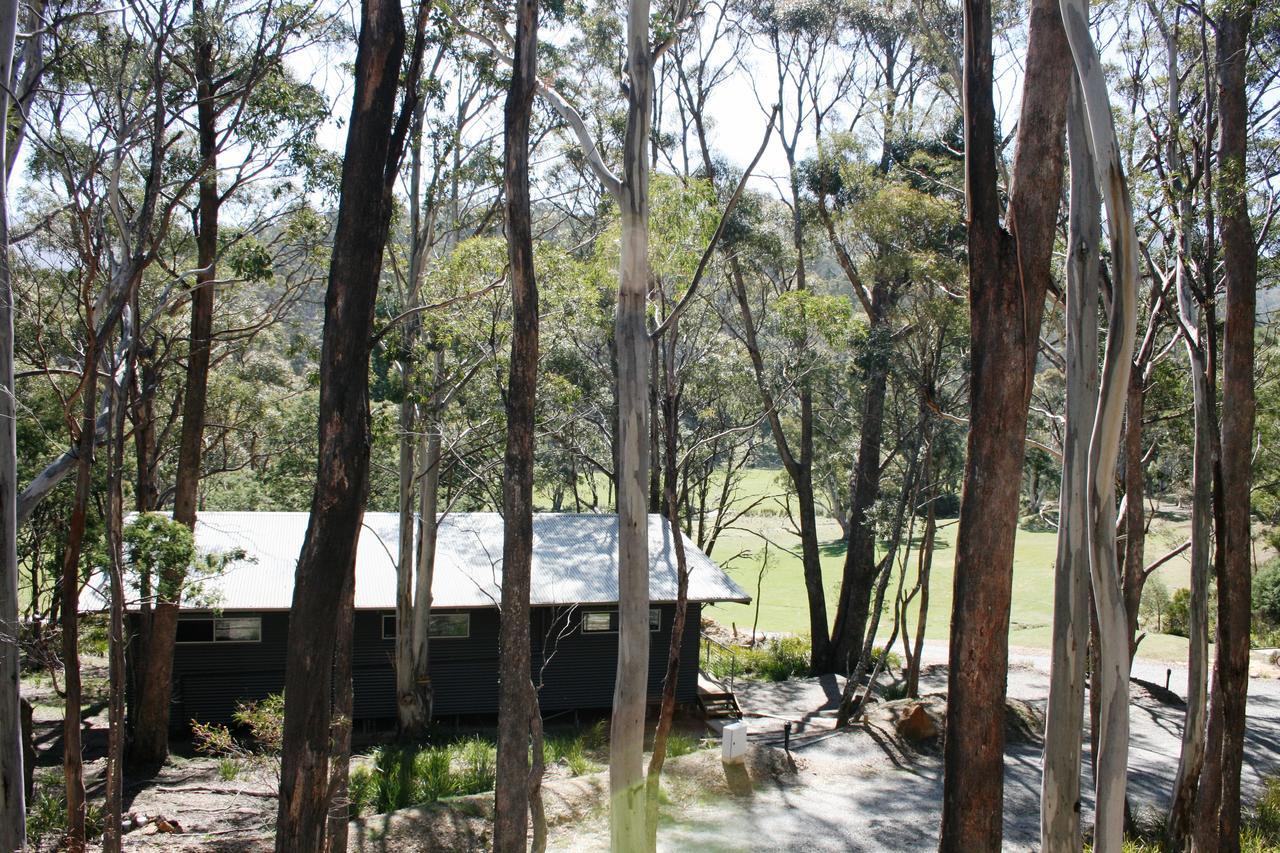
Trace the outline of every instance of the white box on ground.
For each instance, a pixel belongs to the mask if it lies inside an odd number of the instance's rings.
[[[739,721],[725,725],[722,734],[722,761],[725,763],[740,764],[745,762],[748,739],[748,725],[744,722]]]

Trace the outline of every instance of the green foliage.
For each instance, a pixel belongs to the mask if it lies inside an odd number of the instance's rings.
[[[1280,558],[1272,560],[1259,570],[1253,581],[1252,594],[1252,604],[1254,612],[1272,624],[1280,625]]]
[[[1164,633],[1184,637],[1189,637],[1190,619],[1190,590],[1186,588],[1180,588],[1175,590],[1169,600],[1164,616],[1165,626]],[[1211,581],[1208,599],[1208,628],[1210,637],[1212,637],[1216,626],[1216,586]]]
[[[1148,629],[1161,633],[1165,633],[1166,624],[1165,619],[1171,598],[1167,585],[1157,574],[1149,577],[1143,587],[1139,608],[1139,614]]]
[[[348,785],[351,813],[353,817],[372,812],[386,812],[416,804],[435,802],[448,797],[481,793],[493,789],[496,771],[496,750],[492,742],[476,736],[444,745],[419,748],[390,745],[377,748],[371,754],[372,763],[352,769]]]
[[[563,763],[574,777],[601,770],[605,766],[591,757],[589,750],[599,749],[600,746],[588,747],[589,743],[594,742],[589,729],[586,734],[580,733],[559,735],[548,737],[545,742],[546,759],[549,764]]]
[[[142,579],[143,589],[154,588],[155,594],[164,601],[178,601],[189,570],[196,564],[196,551],[192,530],[161,513],[142,513],[126,525],[123,531],[124,545],[129,562]]]
[[[26,829],[28,842],[32,850],[42,849],[44,842],[58,842],[67,829],[67,808],[64,794],[56,788],[38,787],[32,800],[28,805]],[[86,803],[85,836],[92,840],[101,836],[105,828],[103,808],[94,803]]]
[[[768,640],[753,647],[735,647],[736,675],[751,677],[772,681],[783,681],[808,675],[809,671],[810,641],[802,635]],[[730,677],[732,666],[728,656],[712,657],[710,673],[719,678]]]
[[[283,694],[273,694],[260,701],[239,703],[232,717],[236,724],[245,728],[248,734],[248,742],[243,742],[225,725],[192,721],[193,742],[197,752],[217,757],[219,775],[224,779],[234,779],[246,766],[261,771],[278,782],[279,759],[283,743],[284,703]]]

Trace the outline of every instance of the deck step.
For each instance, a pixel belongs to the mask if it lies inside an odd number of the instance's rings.
[[[731,692],[716,693],[702,692],[698,697],[700,705],[705,715],[709,718],[725,718],[729,717],[740,719],[743,715],[735,695]]]

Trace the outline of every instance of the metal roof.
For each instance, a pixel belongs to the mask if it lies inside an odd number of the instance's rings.
[[[291,604],[296,563],[310,518],[305,512],[202,512],[194,530],[198,550],[208,555],[243,550],[245,558],[230,562],[220,574],[206,578],[184,594],[184,607],[253,610],[288,609]],[[533,605],[617,603],[618,597],[617,570],[617,519],[616,515],[539,513],[533,516],[534,537],[531,594]],[[495,607],[500,599],[503,523],[498,513],[450,513],[440,520],[433,586],[433,608]],[[395,513],[366,513],[357,551],[355,607],[359,609],[394,609],[399,516]],[[689,571],[688,600],[749,602],[750,597],[682,533]],[[649,515],[650,599],[656,602],[675,601],[677,594],[677,570],[671,530],[663,516]],[[103,607],[105,598],[90,586],[83,605],[90,608]]]

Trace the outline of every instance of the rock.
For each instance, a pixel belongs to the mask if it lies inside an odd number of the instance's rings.
[[[938,725],[928,713],[923,703],[917,702],[908,707],[897,721],[896,726],[899,734],[907,740],[916,743],[931,740],[940,734]]]
[[[171,821],[159,816],[155,818],[155,822],[158,832],[163,833],[182,833],[183,831],[178,821],[174,820]]]

